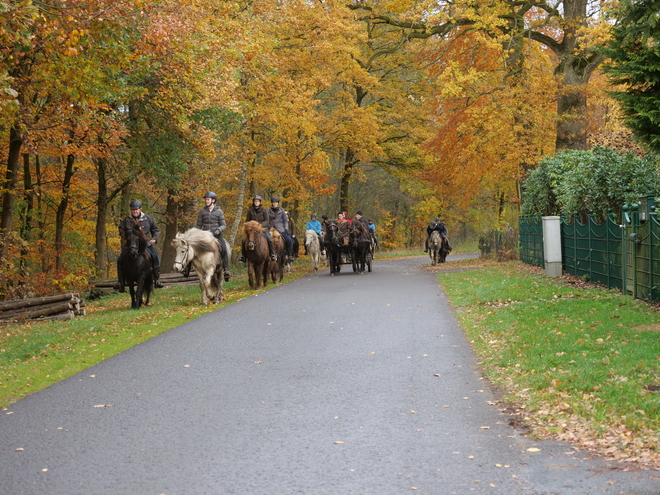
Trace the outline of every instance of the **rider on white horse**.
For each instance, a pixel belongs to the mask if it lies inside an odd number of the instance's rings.
[[[229,268],[229,254],[223,238],[222,233],[227,227],[224,213],[220,207],[216,204],[217,196],[214,192],[210,191],[203,196],[206,205],[199,212],[195,227],[202,230],[210,231],[219,243],[222,255],[224,267],[224,280],[228,281],[230,277]]]
[[[317,234],[319,241],[321,251],[321,255],[325,255],[324,241],[322,235],[321,236],[322,231],[322,227],[321,223],[317,219],[316,213],[312,213],[309,220],[306,225],[305,230],[313,230]],[[305,254],[307,254],[307,246],[305,243]]]

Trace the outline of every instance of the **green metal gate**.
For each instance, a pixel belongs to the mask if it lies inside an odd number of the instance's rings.
[[[569,274],[586,278],[591,281],[599,283],[611,288],[623,288],[623,272],[622,267],[623,253],[622,238],[623,234],[621,226],[616,223],[612,215],[608,215],[604,223],[600,224],[596,223],[594,215],[590,215],[587,224],[581,224],[577,215],[569,225],[563,217],[561,226],[562,234],[562,249],[563,269]]]
[[[637,298],[649,300],[660,300],[660,223],[655,212],[654,197],[648,197],[630,207],[625,207],[623,216],[625,233],[624,253],[625,257],[623,265],[626,283],[626,292]]]
[[[542,223],[540,219],[526,216],[519,216],[519,233],[520,259],[526,263],[537,266],[544,267],[543,235],[542,228]]]

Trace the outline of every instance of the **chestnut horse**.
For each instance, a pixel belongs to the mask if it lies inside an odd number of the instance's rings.
[[[286,244],[284,239],[281,235],[275,228],[271,228],[270,231],[271,238],[273,245],[273,250],[278,260],[269,262],[269,271],[271,275],[273,283],[281,283],[284,277],[285,266],[288,266],[287,271],[290,272],[290,263],[285,263],[284,258],[285,256]]]
[[[263,232],[263,229],[260,223],[255,221],[249,221],[244,224],[244,237],[242,244],[247,257],[249,286],[254,289],[259,289],[267,285],[268,271],[270,258],[267,240]]]

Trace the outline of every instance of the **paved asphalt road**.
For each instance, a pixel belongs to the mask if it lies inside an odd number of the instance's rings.
[[[174,329],[15,404],[0,414],[0,495],[57,494],[241,494],[260,495],[317,494],[339,495],[428,494],[660,494],[660,472],[622,471],[625,466],[598,460],[563,443],[535,441],[509,426],[509,417],[498,410],[497,398],[481,378],[474,357],[434,276],[419,269],[426,257],[389,261],[377,260],[370,275],[318,273],[256,295]]]

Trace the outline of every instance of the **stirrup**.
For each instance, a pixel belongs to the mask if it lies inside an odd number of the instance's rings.
[[[227,282],[230,280],[231,276],[231,274],[227,271],[225,271],[224,274],[224,281]]]
[[[271,254],[270,257],[271,261],[277,261],[277,255],[275,254]]]
[[[160,288],[158,289],[164,288],[164,287],[163,283],[159,280],[156,280],[154,284],[156,288]]]

